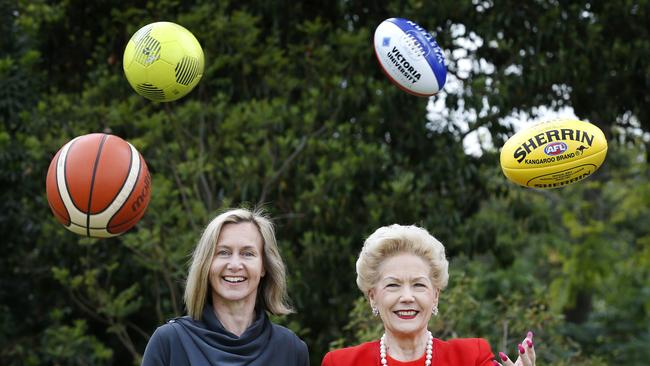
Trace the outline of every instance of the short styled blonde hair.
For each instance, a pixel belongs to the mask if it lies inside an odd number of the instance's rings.
[[[357,285],[367,298],[368,291],[376,285],[379,280],[379,268],[383,261],[397,254],[408,253],[416,255],[423,259],[430,267],[430,278],[434,287],[442,291],[447,285],[449,276],[448,271],[448,262],[445,255],[445,247],[425,229],[415,226],[406,226],[395,224],[389,226],[385,226],[378,229],[366,239],[356,264],[357,278]]]
[[[263,240],[263,264],[266,274],[261,280],[258,290],[257,303],[274,315],[282,315],[294,312],[289,304],[286,285],[286,272],[284,263],[279,252],[274,232],[273,224],[262,209],[251,210],[240,208],[238,209],[231,209],[215,217],[206,227],[194,250],[185,289],[184,298],[188,314],[192,319],[200,320],[210,291],[209,276],[210,267],[214,254],[217,241],[223,226],[227,224],[248,222],[252,223],[258,228]]]

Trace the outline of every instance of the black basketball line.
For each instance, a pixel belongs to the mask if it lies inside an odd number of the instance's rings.
[[[122,226],[127,227],[131,226],[138,222],[141,218],[143,216],[139,216],[144,213],[139,211],[136,215],[123,222],[122,222],[108,226],[104,229],[108,232],[112,234],[118,234],[124,232],[124,230],[122,231],[114,233],[110,231],[113,230],[118,227]]]
[[[64,175],[64,181],[66,189],[70,198],[70,200],[75,208],[81,212],[83,212],[83,210],[79,207],[76,204],[72,194],[71,193],[67,179],[67,168],[68,156],[70,151],[74,145],[75,144],[76,144],[78,140],[74,140],[71,144],[66,153],[66,158],[64,162],[64,172],[63,177]],[[72,218],[70,218],[70,221],[72,221]],[[65,205],[65,200],[64,202],[64,207]]]
[[[124,232],[125,231],[114,232],[110,231],[113,230],[117,227],[123,226],[125,227],[129,227],[129,225],[134,225],[131,223],[135,222],[139,222],[137,221],[142,217],[137,216],[141,214],[139,212],[138,215],[136,215],[128,220],[121,223],[109,226],[108,225],[105,229],[108,233],[113,234],[120,234]]]
[[[129,176],[132,164],[132,151],[129,146],[129,154],[130,152],[129,161],[129,165],[127,173],[119,189],[113,198],[111,199],[109,204],[102,210],[97,212],[98,213],[93,213],[93,215],[98,215],[104,212],[110,207],[110,203],[112,203],[117,197],[121,191],[124,186],[125,186]],[[90,210],[89,213],[90,215]]]
[[[58,164],[60,157],[61,159],[61,154],[59,154],[56,159],[55,166],[54,174],[56,191],[63,205],[66,215],[63,215],[51,204],[50,205],[51,209],[61,216],[61,218],[65,218],[65,216],[69,217],[68,218],[66,226],[67,224],[68,226],[70,222],[72,222],[69,211],[67,209],[65,202],[59,189],[58,182]],[[64,166],[64,180],[65,178],[65,164]],[[67,188],[67,183],[66,185],[66,190]]]
[[[64,215],[62,215],[60,211],[55,208],[50,204],[49,203],[49,207],[57,214],[60,215],[61,218],[65,218]],[[68,219],[68,223],[64,224],[64,226],[68,226],[73,221],[69,220]],[[67,210],[66,211],[67,213]]]
[[[73,226],[81,228],[86,230],[87,226],[83,224],[79,224],[75,222],[71,221],[69,225],[66,226],[71,227]],[[105,227],[99,226],[101,227],[90,227],[87,229],[94,230],[103,230],[107,231],[107,228]]]
[[[127,197],[130,197],[133,192],[134,191],[140,176],[142,170],[143,164],[142,165],[143,158],[142,160],[140,156],[137,158],[141,160],[141,164],[139,165],[138,172],[136,178],[135,183],[131,189]],[[122,205],[111,217],[108,221],[107,223],[106,230],[108,231],[109,227],[111,226],[118,226],[124,223],[121,223],[108,226],[110,225],[109,224],[113,218],[119,211],[125,205]],[[130,219],[124,222],[128,222],[132,219]],[[124,201],[126,202],[125,203],[129,200],[128,199]]]
[[[97,167],[98,167],[99,159],[104,143],[108,137],[108,135],[103,134],[99,146],[97,153],[96,158],[93,169],[90,187],[88,203],[88,208],[86,212],[87,219],[86,222],[87,227],[86,229],[88,237],[91,237],[90,232],[90,211],[92,202],[92,198]]]

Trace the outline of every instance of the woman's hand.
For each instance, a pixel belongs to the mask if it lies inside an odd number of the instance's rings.
[[[497,366],[503,365],[506,366],[534,366],[536,357],[534,349],[533,338],[533,333],[529,331],[525,339],[521,343],[517,345],[519,357],[517,359],[513,364],[512,360],[504,353],[499,351],[499,359],[503,362],[502,364],[494,360],[494,365]]]

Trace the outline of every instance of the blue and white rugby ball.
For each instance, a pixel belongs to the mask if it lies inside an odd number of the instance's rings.
[[[374,47],[376,56],[384,72],[393,83],[406,92],[419,96],[430,96],[435,94],[443,88],[446,80],[446,70],[443,52],[434,39],[426,30],[410,20],[399,18],[391,18],[382,22],[377,28],[374,35]]]

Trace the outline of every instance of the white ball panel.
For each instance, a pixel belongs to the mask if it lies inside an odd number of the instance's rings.
[[[56,169],[58,190],[59,190],[61,198],[69,214],[71,222],[78,224],[83,223],[82,227],[85,227],[87,218],[86,213],[82,212],[75,206],[67,188],[65,176],[65,166],[68,152],[73,143],[80,137],[77,137],[70,141],[62,148]],[[82,234],[85,235],[86,231]]]
[[[88,222],[90,227],[90,235],[96,237],[109,237],[119,235],[109,233],[106,228],[110,220],[115,214],[124,204],[133,190],[137,181],[138,175],[141,169],[141,164],[137,150],[130,143],[131,155],[131,167],[125,183],[122,188],[108,208],[98,214],[88,216],[87,213],[81,211],[75,206],[67,188],[65,177],[65,164],[68,152],[72,144],[80,137],[77,137],[66,144],[61,150],[56,169],[58,189],[64,204],[69,213],[71,225],[67,226],[68,230],[84,236],[88,234],[87,228]]]
[[[121,234],[121,233],[112,234],[110,233],[105,229],[90,229],[89,232],[90,232],[90,236],[97,238],[105,238],[117,236]]]
[[[414,51],[408,35],[392,22],[384,21],[377,28],[374,37],[374,45],[377,57],[382,67],[391,77],[395,81],[401,86],[418,94],[431,95],[435,93],[440,89],[432,67],[421,53]]]
[[[90,215],[90,228],[106,228],[110,220],[124,204],[133,190],[137,180],[141,168],[140,165],[139,153],[137,151],[131,144],[127,142],[131,150],[131,167],[124,185],[113,201],[111,203],[105,210],[98,214]]]

